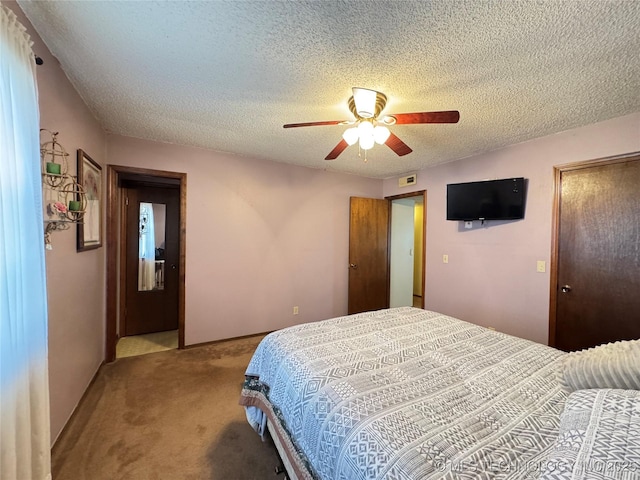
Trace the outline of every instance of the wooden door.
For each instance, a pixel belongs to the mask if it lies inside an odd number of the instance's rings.
[[[389,241],[389,205],[388,200],[351,197],[350,202],[349,260],[348,303],[348,314],[385,308],[389,307],[389,253],[388,249]]]
[[[126,266],[124,324],[124,336],[178,329],[179,256],[180,248],[180,203],[178,188],[140,186],[126,189]],[[146,236],[156,236],[148,254],[140,251],[146,248],[140,240]],[[150,221],[156,228],[149,231]],[[157,236],[156,231],[165,234]]]
[[[550,325],[550,344],[567,351],[592,347],[601,343],[640,338],[640,155],[627,160],[588,166],[557,172],[558,192],[557,205],[557,275],[555,287],[555,323]]]

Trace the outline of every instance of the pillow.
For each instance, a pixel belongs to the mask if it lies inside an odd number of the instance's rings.
[[[602,480],[621,479],[628,480],[640,478],[640,391],[633,390],[592,389],[573,392],[568,397],[561,417],[558,436],[542,469],[540,480]]]
[[[563,362],[561,385],[570,392],[582,389],[599,388],[632,389],[640,390],[640,340],[631,340],[606,344],[593,348],[570,353],[564,357]]]

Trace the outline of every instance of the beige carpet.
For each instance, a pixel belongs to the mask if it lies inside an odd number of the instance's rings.
[[[261,337],[253,337],[183,350],[174,350],[121,359],[102,367],[80,406],[54,447],[52,454],[53,480],[247,480],[280,479],[273,474],[278,459],[272,444],[263,442],[247,423],[243,409],[238,402],[244,371]]]
[[[116,358],[122,358],[158,352],[178,348],[178,330],[167,331],[124,337],[120,338],[116,346]]]

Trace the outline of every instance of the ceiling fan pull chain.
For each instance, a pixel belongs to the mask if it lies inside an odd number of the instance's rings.
[[[364,150],[364,157],[363,162],[366,163],[367,163],[367,150]],[[358,149],[359,149],[358,155],[361,159],[362,157],[362,150],[359,144],[358,145]]]

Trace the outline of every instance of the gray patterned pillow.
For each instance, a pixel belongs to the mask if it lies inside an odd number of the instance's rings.
[[[632,340],[630,341],[622,341],[601,345],[597,347],[571,353],[564,357],[563,363],[561,384],[570,391],[593,388],[640,389],[640,340]]]
[[[560,421],[559,434],[543,468],[540,480],[630,480],[640,478],[640,391],[632,390],[593,389],[572,392],[567,399]]]

